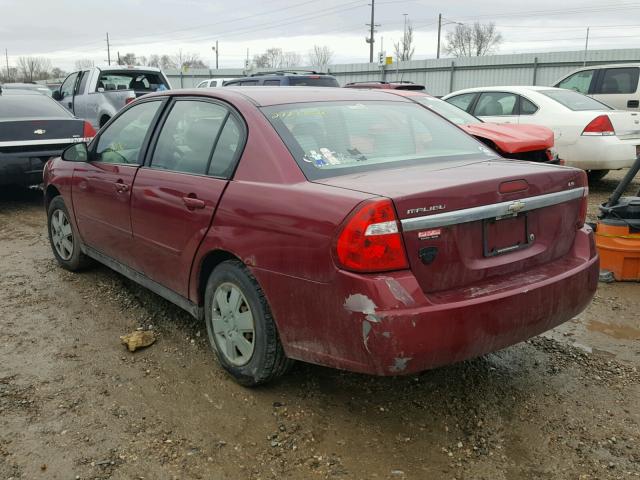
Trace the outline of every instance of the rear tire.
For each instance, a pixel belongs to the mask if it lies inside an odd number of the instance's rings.
[[[78,271],[88,267],[94,262],[90,258],[83,254],[81,250],[81,244],[79,236],[74,226],[62,196],[56,196],[50,201],[47,213],[48,223],[48,234],[50,243],[54,256],[59,264],[64,268],[70,271]]]
[[[589,170],[587,171],[588,181],[591,182],[596,182],[604,178],[609,172],[609,170]]]
[[[209,341],[222,367],[241,385],[251,387],[269,382],[285,374],[293,363],[285,354],[265,295],[254,276],[239,260],[228,260],[215,267],[208,280],[205,292],[205,320]]]

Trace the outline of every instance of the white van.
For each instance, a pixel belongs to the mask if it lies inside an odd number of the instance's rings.
[[[628,64],[615,64],[584,67],[566,76],[554,84],[555,87],[570,89],[590,96],[616,109],[636,111],[640,109],[640,88],[639,84],[640,72],[640,63],[630,63]]]

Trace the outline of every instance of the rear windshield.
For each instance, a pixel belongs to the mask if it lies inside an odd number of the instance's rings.
[[[431,97],[410,97],[413,99],[426,106],[455,124],[460,125],[477,124],[482,122],[481,120],[468,113],[454,105],[439,99]]]
[[[130,90],[154,92],[168,90],[169,86],[158,72],[143,72],[132,70],[126,70],[115,72],[102,72],[98,81],[97,88],[102,88],[106,91],[119,90]]]
[[[340,87],[337,81],[334,77],[328,76],[289,76],[289,85],[294,86],[304,86],[327,87]]]
[[[35,94],[27,94],[23,95],[0,95],[0,120],[17,119],[48,118],[72,118],[72,115],[55,101],[45,95]]]
[[[592,98],[571,90],[539,90],[540,93],[552,99],[573,111],[607,110],[611,110],[611,107]]]
[[[373,101],[369,102],[322,102],[282,105],[262,108],[264,113],[277,131],[307,177],[311,180],[370,170],[375,170],[441,161],[481,158],[495,155],[474,139],[430,111],[414,103]]]

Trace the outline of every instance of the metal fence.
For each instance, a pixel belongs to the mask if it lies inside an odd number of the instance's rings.
[[[551,85],[562,76],[584,65],[596,65],[616,63],[640,62],[640,49],[593,50],[588,52],[580,51],[554,52],[421,60],[398,62],[383,68],[375,64],[366,63],[331,65],[327,71],[336,77],[341,85],[354,81],[383,80],[389,81],[400,80],[409,81],[425,85],[429,93],[439,96],[464,88],[482,86],[505,85]],[[192,69],[185,71],[170,70],[166,72],[174,88],[188,88],[196,86],[200,81],[210,78],[221,78],[240,77],[250,73],[258,73],[260,69],[249,72],[242,69]],[[315,67],[300,67],[310,69]]]

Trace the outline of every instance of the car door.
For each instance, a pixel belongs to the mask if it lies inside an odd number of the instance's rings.
[[[130,209],[131,188],[137,171],[140,166],[151,129],[163,103],[163,99],[155,99],[138,103],[125,110],[98,134],[91,144],[89,162],[76,164],[73,175],[72,197],[78,230],[85,244],[121,262],[129,264],[132,241]]]
[[[475,104],[473,114],[478,117],[487,122],[502,123],[518,123],[518,95],[511,92],[501,92],[491,91],[489,92],[482,92]]]
[[[74,93],[73,104],[73,113],[78,117],[83,119],[87,118],[87,97],[86,92],[89,75],[90,71],[86,70],[79,73],[79,78],[76,84],[76,88]]]
[[[637,110],[640,106],[640,96],[639,87],[640,67],[623,67],[621,68],[611,68],[603,69],[600,74],[592,96],[598,100],[616,109],[622,109]]]
[[[72,113],[74,114],[73,101],[77,86],[77,82],[80,72],[74,72],[67,76],[60,88],[60,99],[58,100],[61,104],[63,106]]]
[[[155,134],[145,165],[137,174],[133,187],[131,212],[135,254],[139,260],[140,271],[156,282],[184,296],[188,296],[188,282],[193,258],[201,241],[208,230],[218,203],[233,171],[246,136],[244,124],[238,114],[222,103],[209,99],[191,97],[174,100],[161,122],[162,126]]]

